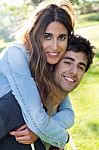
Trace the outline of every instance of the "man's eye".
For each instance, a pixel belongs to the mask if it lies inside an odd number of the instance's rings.
[[[64,64],[66,64],[70,65],[72,63],[70,62],[64,61]]]
[[[44,35],[44,39],[49,40],[50,40],[52,36],[50,35],[52,34],[45,33]]]
[[[85,67],[79,66],[79,68],[81,71],[85,71]]]
[[[67,40],[67,35],[61,34],[58,38],[59,40],[64,41],[66,38]]]

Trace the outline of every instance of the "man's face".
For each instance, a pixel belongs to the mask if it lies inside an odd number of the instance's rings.
[[[54,79],[56,84],[61,87],[61,89],[68,93],[75,89],[79,84],[85,72],[85,71],[87,64],[87,59],[86,55],[82,52],[79,52],[67,51],[63,57],[57,65],[56,65],[54,73]]]

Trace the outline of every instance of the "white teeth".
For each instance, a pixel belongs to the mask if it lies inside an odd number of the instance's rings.
[[[68,77],[65,77],[65,79],[69,81],[74,82],[74,80]]]
[[[53,52],[49,52],[50,55],[56,56],[58,53]]]

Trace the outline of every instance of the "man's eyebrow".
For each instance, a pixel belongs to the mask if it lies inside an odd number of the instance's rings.
[[[63,59],[67,59],[73,61],[74,61],[76,60],[71,57],[65,56],[67,57],[63,57]],[[84,66],[86,68],[87,67],[85,63],[81,62],[79,64]]]
[[[68,59],[74,61],[76,61],[71,57],[66,56],[62,58],[64,59]]]
[[[85,63],[81,62],[79,64],[84,66],[86,69],[87,65]]]

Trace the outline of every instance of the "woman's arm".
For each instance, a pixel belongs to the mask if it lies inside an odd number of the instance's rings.
[[[63,102],[61,104],[59,108],[59,112],[54,115],[53,118],[62,126],[66,129],[70,128],[73,124],[74,122],[74,112],[72,108],[72,106],[68,95]],[[30,144],[34,143],[34,133],[29,130],[28,127],[26,129],[21,131],[21,129],[20,127],[18,131],[12,131],[12,132],[11,134],[15,136],[16,140],[21,143],[25,144],[29,143]]]
[[[6,76],[10,84],[12,90],[20,106],[21,106],[24,119],[29,128],[43,140],[46,142],[59,147],[64,147],[68,138],[68,134],[63,127],[61,127],[57,121],[53,118],[48,116],[43,108],[43,106],[40,99],[40,96],[37,89],[35,82],[31,76],[30,69],[29,70],[28,60],[26,54],[22,48],[15,46],[8,49],[5,54],[2,55],[1,65],[3,66],[2,68],[3,72]]]
[[[66,96],[65,100],[60,104],[59,108],[59,112],[54,115],[53,118],[54,119],[64,128],[67,129],[73,126],[74,123],[74,119],[75,117],[71,102],[70,103],[70,99],[69,96]]]

